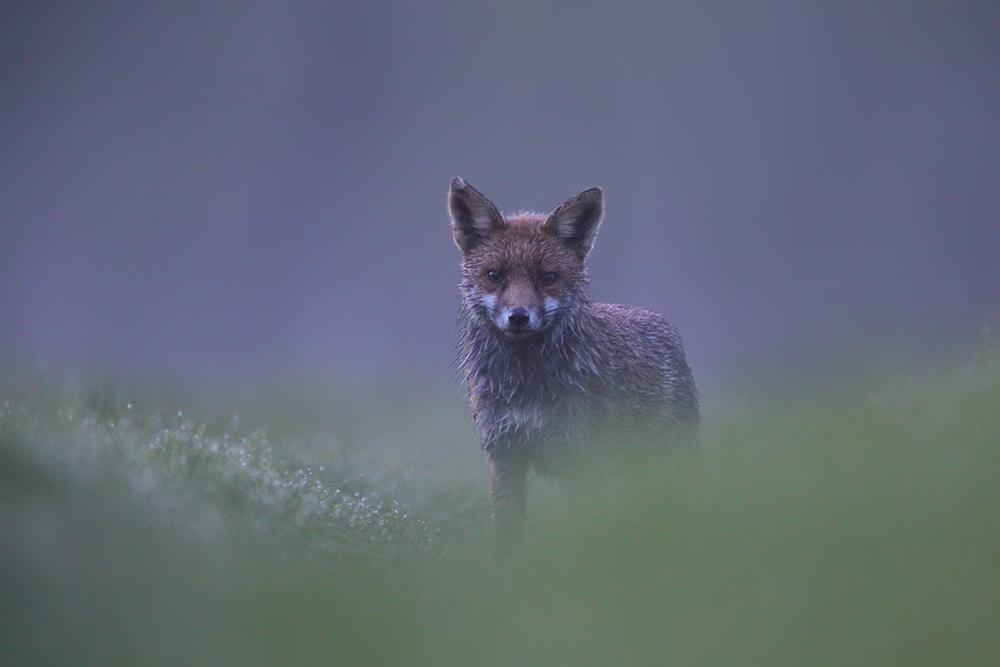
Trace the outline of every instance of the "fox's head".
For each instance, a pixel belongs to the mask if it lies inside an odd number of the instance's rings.
[[[587,281],[585,261],[593,245],[603,214],[602,191],[597,188],[588,189],[569,199],[547,215],[526,213],[504,216],[484,195],[460,178],[455,178],[451,184],[449,203],[454,239],[463,254],[463,277],[461,288],[470,315],[489,322],[511,341],[525,339],[546,331],[578,309],[586,299],[583,291]]]

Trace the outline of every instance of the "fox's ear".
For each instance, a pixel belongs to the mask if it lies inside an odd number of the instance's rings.
[[[449,206],[454,240],[463,253],[467,253],[488,239],[492,233],[507,226],[503,217],[495,205],[487,199],[484,195],[457,176],[452,180],[449,196]]]
[[[603,196],[600,188],[592,188],[582,192],[556,208],[548,217],[542,229],[557,236],[579,254],[581,258],[586,258],[593,246],[603,215]]]

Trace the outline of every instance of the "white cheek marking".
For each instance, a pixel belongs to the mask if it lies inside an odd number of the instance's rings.
[[[486,306],[488,310],[493,311],[496,305],[497,297],[495,294],[486,294],[481,297],[481,302]]]
[[[559,307],[559,300],[553,297],[546,297],[544,304],[545,313],[550,315],[556,311]]]

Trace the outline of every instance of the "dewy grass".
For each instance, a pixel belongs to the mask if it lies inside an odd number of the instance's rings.
[[[1000,353],[988,349],[971,364],[892,375],[857,385],[760,392],[707,413],[700,460],[607,472],[601,485],[565,490],[537,484],[524,546],[500,552],[488,532],[487,476],[468,421],[455,406],[371,405],[353,420],[349,444],[332,434],[285,436],[253,418],[192,417],[167,402],[131,405],[105,385],[89,393],[39,386],[0,398],[0,653],[5,664],[148,664],[665,665],[969,665],[1000,664]],[[382,426],[381,413],[414,414],[406,423]]]

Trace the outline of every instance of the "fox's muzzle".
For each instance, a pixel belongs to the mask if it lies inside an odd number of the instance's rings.
[[[537,311],[521,306],[510,308],[504,308],[494,316],[494,321],[499,329],[509,338],[518,339],[526,337],[543,329],[544,325],[543,319]]]

